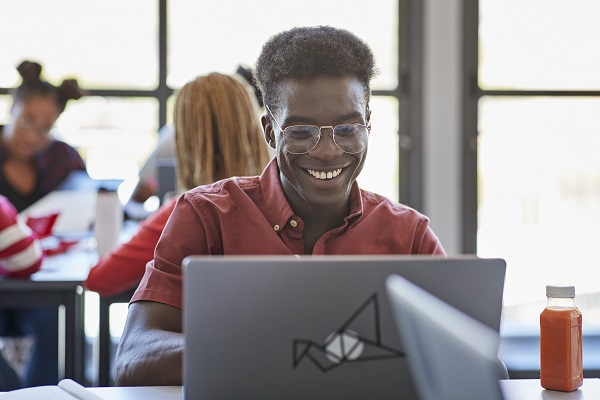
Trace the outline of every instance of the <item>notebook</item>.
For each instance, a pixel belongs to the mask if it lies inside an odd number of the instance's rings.
[[[503,397],[498,379],[498,356],[499,336],[498,332],[464,313],[400,276],[392,274],[387,281],[388,295],[406,356],[417,390],[422,400],[465,400],[472,399],[501,400]]]
[[[295,399],[321,398],[332,399],[415,399],[417,395],[387,297],[385,280],[389,275],[398,274],[431,292],[494,330],[499,331],[505,270],[505,262],[500,259],[480,259],[473,257],[448,258],[425,256],[192,256],[184,259],[184,329],[186,344],[184,359],[184,399],[272,399],[276,398]]]

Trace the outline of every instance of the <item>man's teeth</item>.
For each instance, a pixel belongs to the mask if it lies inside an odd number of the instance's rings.
[[[341,168],[333,171],[326,172],[320,171],[315,171],[310,169],[306,170],[313,176],[318,179],[330,179],[336,177],[341,173],[342,169]]]

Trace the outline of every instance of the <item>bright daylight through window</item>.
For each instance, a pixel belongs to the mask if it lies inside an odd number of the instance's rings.
[[[478,236],[478,255],[504,257],[508,265],[504,303],[506,307],[505,314],[521,323],[536,327],[547,284],[575,284],[578,304],[586,320],[584,328],[591,329],[600,325],[599,288],[596,271],[600,263],[600,254],[597,249],[600,238],[600,133],[597,121],[600,114],[600,99],[597,94],[600,89],[600,53],[595,50],[600,32],[596,19],[600,12],[600,3],[594,0],[578,1],[576,7],[559,0],[537,1],[507,1],[481,0],[479,27],[479,86],[484,91],[479,103]],[[552,95],[532,94],[532,90],[553,91]],[[485,94],[493,90],[503,91],[503,95]],[[593,97],[577,91],[596,91]]]
[[[20,0],[0,7],[3,22],[0,26],[0,37],[9,38],[19,31],[19,40],[3,40],[2,45],[2,61],[0,65],[0,88],[16,87],[20,80],[15,68],[22,60],[38,61],[43,67],[43,76],[52,83],[57,84],[66,78],[76,78],[82,88],[102,92],[70,103],[57,122],[53,134],[77,148],[85,161],[90,175],[95,178],[136,180],[140,168],[157,143],[159,126],[159,99],[156,92],[159,81],[159,2],[146,0],[107,0],[100,2],[82,2],[78,0]],[[357,0],[340,1],[312,0],[291,3],[274,0],[248,1],[227,0],[222,2],[167,1],[166,61],[167,67],[166,85],[174,91],[195,77],[211,72],[234,73],[240,64],[252,67],[263,43],[269,36],[294,25],[333,25],[353,31],[373,48],[380,73],[371,86],[375,90],[394,92],[398,83],[398,0],[375,0],[369,3],[369,18],[365,18],[365,3]],[[399,102],[394,96],[374,96],[371,101],[372,131],[369,141],[369,156],[359,180],[362,187],[398,201],[398,128]],[[87,336],[97,336],[97,295],[87,291],[86,330]],[[126,304],[114,304],[110,325],[114,337],[121,334],[126,314]],[[0,124],[6,124],[10,116],[10,95],[0,95]],[[167,105],[166,122],[171,123],[173,106],[171,97]],[[23,31],[23,18],[36,29]],[[264,9],[269,10],[269,24],[264,23]]]

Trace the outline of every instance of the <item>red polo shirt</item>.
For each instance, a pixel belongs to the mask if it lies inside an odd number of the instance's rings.
[[[303,221],[294,213],[286,199],[279,180],[279,171],[274,158],[260,177],[235,177],[195,188],[180,197],[166,225],[155,251],[155,258],[147,264],[144,276],[131,301],[146,300],[160,302],[182,309],[182,297],[181,262],[187,255],[223,255],[284,255],[303,254]],[[429,226],[429,219],[415,210],[373,193],[361,190],[355,182],[351,191],[351,211],[341,226],[326,233],[316,242],[312,255],[340,254],[445,254],[443,247]]]

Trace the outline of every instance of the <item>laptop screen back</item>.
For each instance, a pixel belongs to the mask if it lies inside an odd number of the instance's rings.
[[[400,276],[394,275],[388,278],[387,283],[388,294],[396,322],[418,393],[423,400],[455,400],[476,399],[501,400],[502,396],[498,380],[498,360],[499,333],[446,303]]]
[[[184,360],[184,395],[186,399],[277,398],[380,399],[417,398],[415,390],[387,297],[385,282],[389,275],[398,274],[423,287],[496,331],[499,329],[505,268],[504,260],[483,260],[472,257],[448,259],[440,257],[408,256],[346,256],[296,257],[275,256],[221,257],[195,256],[184,259],[184,330],[186,341]]]

